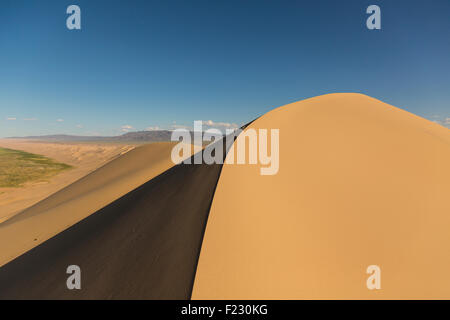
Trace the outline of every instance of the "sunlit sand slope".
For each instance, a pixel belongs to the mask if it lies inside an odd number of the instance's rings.
[[[358,94],[331,94],[298,102],[275,109],[252,123],[249,128],[280,129],[280,170],[275,176],[261,176],[257,165],[224,165],[210,212],[193,290],[193,299],[230,298],[298,299],[333,298],[345,299],[438,298],[450,298],[450,130],[372,98]],[[378,265],[381,269],[381,290],[368,290],[366,269],[369,265]]]
[[[173,166],[170,156],[174,143],[164,142],[145,145],[132,150],[72,184],[19,214],[0,224],[0,266],[53,236],[77,222],[100,209]]]

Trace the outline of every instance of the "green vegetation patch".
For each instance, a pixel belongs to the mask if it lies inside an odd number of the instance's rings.
[[[43,156],[12,149],[0,148],[0,187],[21,187],[24,183],[32,181],[43,181],[65,170],[72,168],[72,166],[63,163],[59,163],[49,158]]]

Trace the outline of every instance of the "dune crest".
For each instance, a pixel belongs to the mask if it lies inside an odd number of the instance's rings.
[[[276,109],[255,120],[248,128],[280,129],[280,170],[275,176],[261,176],[256,165],[224,165],[213,201],[203,242],[192,295],[193,299],[435,299],[450,298],[450,256],[447,251],[450,244],[450,165],[450,130],[366,95],[345,93],[325,95],[290,104]],[[366,268],[371,265],[378,265],[381,269],[381,290],[368,290]]]

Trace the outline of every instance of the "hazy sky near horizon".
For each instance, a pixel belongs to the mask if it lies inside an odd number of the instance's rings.
[[[33,1],[1,0],[0,5],[0,137],[52,134],[111,135],[153,127],[166,128],[181,125],[192,125],[194,120],[211,120],[218,122],[243,124],[278,106],[318,95],[335,92],[361,92],[431,120],[450,122],[450,0],[388,0],[296,1],[236,0],[123,1],[77,0]],[[381,6],[382,30],[367,30],[366,25],[366,9],[371,3]],[[66,25],[66,9],[71,3],[81,7],[81,30],[67,30]]]

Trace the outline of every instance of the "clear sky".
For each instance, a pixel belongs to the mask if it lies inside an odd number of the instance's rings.
[[[450,116],[450,0],[369,0],[310,0],[306,1],[258,0],[182,0],[148,1],[56,0],[0,0],[0,137],[49,134],[114,135],[129,130],[140,130],[150,127],[168,128],[174,125],[191,125],[195,119],[240,124],[251,120],[275,107],[314,96],[334,92],[361,92],[427,118],[443,122]],[[382,30],[367,30],[365,9],[373,3],[381,7]],[[75,3],[81,7],[81,30],[67,30],[66,25],[66,7]]]

